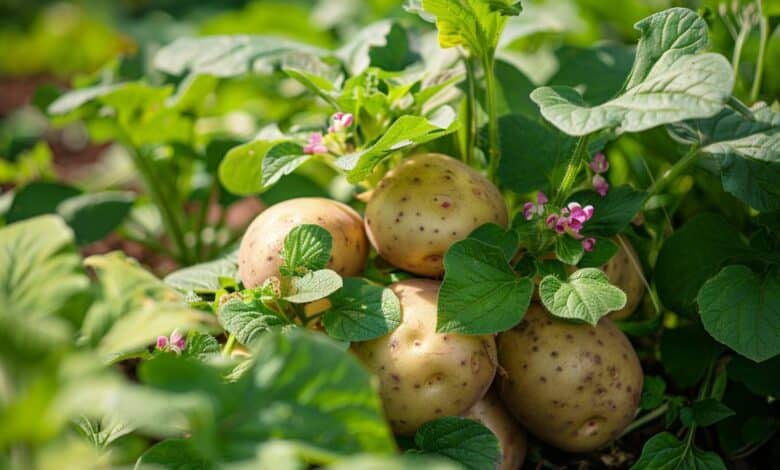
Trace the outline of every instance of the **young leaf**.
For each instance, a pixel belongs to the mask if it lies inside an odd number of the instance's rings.
[[[612,236],[622,231],[642,208],[646,194],[635,190],[629,186],[624,185],[611,188],[606,196],[602,197],[594,191],[588,190],[576,193],[570,197],[570,201],[576,201],[583,206],[590,205],[594,207],[593,216],[583,226],[582,233],[590,235]]]
[[[565,235],[557,237],[555,244],[555,254],[557,259],[562,262],[569,265],[577,265],[585,253],[581,241]]]
[[[640,408],[643,410],[651,410],[660,406],[664,400],[664,394],[666,390],[666,383],[662,377],[654,376],[646,376],[640,401]]]
[[[220,353],[220,345],[216,338],[209,334],[203,334],[198,332],[194,332],[188,335],[185,348],[182,352],[182,356],[187,357],[193,357],[202,360],[207,360]]]
[[[214,465],[201,455],[192,439],[183,439],[173,438],[161,441],[147,449],[138,459],[136,463],[136,468],[188,468],[211,469]]]
[[[759,363],[780,354],[780,310],[780,277],[776,271],[760,276],[744,266],[734,265],[726,267],[702,286],[697,298],[704,327],[716,340],[730,347],[740,354]]]
[[[680,314],[691,316],[697,312],[695,303],[696,297],[702,285],[719,271],[724,262],[745,248],[735,227],[719,215],[711,214],[701,214],[692,219],[665,241],[658,256],[654,277],[659,296],[666,307]]]
[[[295,143],[282,140],[274,140],[259,139],[233,148],[225,155],[219,166],[219,178],[221,183],[231,192],[238,195],[247,195],[263,192],[276,183],[284,176],[289,174],[309,159],[310,155],[304,154],[301,146]]]
[[[493,54],[496,48],[507,17],[518,15],[521,10],[520,2],[511,0],[422,0],[421,4],[422,10],[421,15],[425,19],[429,14],[434,17],[438,31],[439,44],[444,48],[462,46],[478,57],[486,57]]]
[[[164,282],[168,285],[182,292],[193,292],[197,294],[208,293],[214,293],[222,288],[221,279],[230,279],[236,281],[238,269],[237,262],[237,250],[224,257],[216,260],[198,264],[175,271],[164,278]]]
[[[698,53],[707,43],[706,24],[693,11],[681,8],[674,8],[655,14],[636,24],[642,35],[638,47],[634,66],[622,94],[605,103],[590,108],[575,89],[563,87],[544,87],[536,89],[531,95],[532,100],[539,105],[542,115],[562,131],[570,135],[582,136],[604,129],[617,129],[630,132],[637,132],[661,125],[687,119],[709,117],[721,110],[730,96],[735,80],[731,67],[725,57],[712,53]]]
[[[601,270],[594,268],[585,268],[572,273],[565,283],[556,277],[549,275],[544,277],[539,286],[540,297],[546,308],[554,315],[562,318],[580,320],[595,326],[601,318],[609,312],[623,308],[626,302],[626,295],[618,288],[610,284],[605,274]]]
[[[295,276],[325,268],[331,255],[332,247],[332,236],[326,229],[318,225],[310,224],[303,224],[293,228],[286,236],[281,253],[283,263],[280,269],[280,273],[285,276]]]
[[[415,436],[415,444],[422,453],[444,456],[457,462],[466,468],[476,470],[491,468],[495,468],[500,460],[501,450],[497,437],[487,428],[478,422],[462,417],[444,417],[426,423],[419,428]]]
[[[66,221],[74,231],[77,244],[83,245],[103,239],[117,228],[129,213],[136,197],[130,192],[107,191],[107,192],[84,194],[67,199],[57,206],[57,211]]]
[[[630,470],[653,470],[663,468],[671,468],[681,470],[697,470],[701,469],[714,470],[726,470],[726,466],[718,455],[712,452],[705,452],[692,445],[681,441],[672,434],[665,432],[654,436],[645,443],[640,458]]]
[[[511,261],[518,249],[519,239],[517,233],[513,230],[506,230],[496,224],[490,223],[482,225],[469,234],[468,238],[476,239],[486,244],[501,248],[507,261]]]
[[[372,284],[360,278],[345,278],[342,288],[330,296],[331,308],[323,314],[323,324],[328,335],[335,339],[345,341],[366,341],[383,336],[394,330],[401,323],[401,312],[400,303],[396,295],[388,288]]]
[[[735,411],[714,398],[705,398],[707,399],[698,400],[691,405],[691,418],[697,425],[706,427],[721,421],[731,416],[735,415]],[[689,425],[692,423],[685,423],[684,424]]]
[[[725,108],[713,118],[687,121],[668,126],[670,134],[681,142],[699,145],[701,153],[714,161],[719,169],[724,189],[760,211],[768,211],[780,209],[780,189],[777,184],[780,173],[780,113],[774,111],[764,103],[757,103],[751,110],[752,115],[748,117],[730,108]]]
[[[436,114],[428,119],[422,116],[404,115],[397,119],[374,144],[362,150],[341,157],[336,160],[336,164],[341,168],[347,171],[347,177],[350,182],[355,183],[361,181],[371,174],[375,166],[395,152],[407,149],[412,147],[438,138],[453,132],[456,128],[455,112],[450,108],[446,106],[438,109]]]
[[[263,333],[275,327],[282,326],[289,323],[278,314],[264,305],[260,299],[243,299],[239,296],[233,296],[219,307],[218,316],[219,322],[227,332],[234,335],[241,344],[250,345]]]
[[[321,299],[328,296],[342,287],[343,283],[342,278],[334,271],[327,269],[320,269],[322,270],[311,271],[300,277],[292,277],[290,280],[289,292],[283,299],[293,303],[306,303]]]
[[[470,238],[453,244],[446,253],[444,261],[445,273],[438,297],[438,309],[437,332],[455,332],[467,334],[491,334],[510,329],[521,320],[530,302],[534,283],[528,278],[520,278],[513,272],[500,248]]]

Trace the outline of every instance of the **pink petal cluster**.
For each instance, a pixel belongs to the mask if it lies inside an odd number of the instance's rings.
[[[308,143],[304,147],[304,154],[317,154],[328,153],[328,148],[325,146],[322,133],[316,132],[309,135]]]
[[[536,196],[536,204],[530,202],[526,202],[523,207],[523,215],[526,220],[531,220],[535,215],[543,216],[545,209],[545,205],[548,201],[547,197],[544,192],[539,191]]]
[[[186,341],[181,332],[177,328],[171,333],[170,338],[162,335],[157,337],[156,345],[157,349],[165,351],[172,351],[179,354],[183,351],[186,345]]]
[[[592,179],[592,185],[596,192],[605,197],[609,189],[609,185],[603,175],[609,168],[609,164],[604,154],[602,153],[597,153],[592,160],[589,165],[592,171],[595,173]]]
[[[550,214],[545,221],[547,226],[559,234],[567,234],[578,240],[584,239],[582,243],[583,247],[586,251],[592,251],[595,246],[596,240],[591,237],[585,238],[580,233],[585,223],[593,216],[594,210],[593,206],[589,205],[583,207],[578,202],[571,202],[558,213]]]
[[[331,118],[331,124],[328,128],[328,132],[331,133],[341,132],[345,130],[351,126],[353,122],[353,115],[350,113],[336,112]]]

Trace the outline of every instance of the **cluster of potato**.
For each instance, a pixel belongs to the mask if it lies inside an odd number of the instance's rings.
[[[331,200],[312,198],[293,199],[276,205],[261,213],[249,228],[241,244],[239,256],[240,275],[245,286],[257,286],[270,276],[278,276],[282,243],[289,230],[299,224],[319,224],[333,235],[333,252],[328,266],[346,277],[360,274],[366,262],[369,241],[379,255],[395,266],[426,278],[405,280],[388,286],[400,299],[403,320],[398,328],[382,338],[353,344],[351,350],[379,379],[381,396],[388,421],[396,434],[411,435],[425,422],[447,415],[462,415],[480,421],[495,433],[502,445],[502,469],[519,468],[526,454],[526,436],[518,422],[539,438],[561,449],[578,452],[593,450],[614,439],[634,417],[642,387],[643,377],[639,361],[627,338],[606,317],[595,326],[556,319],[534,302],[519,325],[501,334],[477,336],[436,332],[437,297],[443,272],[443,257],[449,246],[488,221],[506,227],[509,215],[501,194],[491,182],[463,163],[442,154],[419,154],[406,159],[380,181],[367,204],[364,220],[348,206]],[[637,255],[622,250],[604,268],[611,280],[628,292],[629,304],[619,315],[629,315],[643,293],[642,281],[632,266]]]

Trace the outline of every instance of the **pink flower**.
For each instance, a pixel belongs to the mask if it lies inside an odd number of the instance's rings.
[[[539,205],[543,205],[547,203],[548,201],[546,194],[541,191],[540,190],[537,194],[537,204]]]
[[[590,238],[585,238],[582,242],[583,249],[587,252],[591,252],[594,249],[596,242],[595,238],[589,237]]]
[[[592,179],[592,185],[595,190],[601,197],[605,197],[608,193],[609,185],[605,178],[599,174],[595,174]]]
[[[551,229],[555,229],[557,225],[557,223],[559,216],[556,214],[550,214],[547,218],[545,222],[546,225]]]
[[[533,218],[536,206],[532,203],[530,202],[526,202],[523,207],[523,215],[526,220],[530,220]]]
[[[323,137],[321,133],[317,132],[318,133],[311,133],[309,137],[307,145],[304,146],[304,153],[309,154],[317,154],[328,153],[328,150],[323,141]]]
[[[545,205],[548,201],[547,196],[541,191],[537,193],[536,198],[537,204],[530,202],[526,202],[523,207],[523,215],[526,220],[530,220],[536,215],[540,216],[544,216]]]
[[[593,158],[589,165],[592,170],[593,171],[598,174],[604,173],[609,169],[609,164],[604,154],[599,152]]]
[[[328,133],[340,132],[344,131],[352,125],[353,121],[353,116],[351,113],[347,113],[337,112],[331,118],[331,124],[328,129]]]
[[[185,348],[186,342],[183,336],[179,330],[175,329],[170,336],[170,349],[177,353],[181,353]]]
[[[165,336],[158,336],[156,343],[156,345],[157,349],[161,349],[161,350],[165,349],[168,345],[168,338]]]

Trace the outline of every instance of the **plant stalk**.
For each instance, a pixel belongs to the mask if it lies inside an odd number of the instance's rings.
[[[236,342],[236,338],[234,334],[230,334],[223,348],[222,352],[222,356],[224,357],[228,357],[230,356],[232,352]]]
[[[742,50],[750,32],[751,27],[748,27],[743,23],[740,28],[739,33],[735,41],[733,54],[732,57],[732,68],[734,72],[735,76],[738,76],[739,69],[739,65],[741,60]]]
[[[667,412],[669,408],[669,404],[667,402],[634,421],[621,432],[617,439],[619,439],[625,436],[651,422],[663,415]]]
[[[203,232],[208,220],[208,214],[212,200],[217,198],[219,186],[215,177],[211,185],[207,196],[199,208],[199,211],[194,226],[195,242],[194,253],[197,261],[206,261],[203,244]]]
[[[477,117],[476,77],[475,75],[476,71],[474,61],[472,58],[464,56],[463,60],[466,67],[467,88],[466,105],[465,111],[468,128],[465,133],[465,139],[463,153],[463,162],[470,166],[474,161],[474,150],[478,130]]]
[[[483,62],[483,72],[485,77],[486,95],[485,99],[488,117],[488,176],[495,183],[501,157],[497,110],[497,90],[494,66],[495,60],[493,53],[484,57]]]
[[[670,181],[672,181],[685,171],[695,162],[699,155],[699,146],[692,146],[690,150],[668,170],[649,187],[645,199],[645,203],[652,196],[658,193],[668,185]]]
[[[753,103],[758,99],[761,86],[766,48],[768,40],[769,27],[767,18],[763,15],[761,0],[757,0],[758,12],[759,17],[758,22],[760,39],[759,40],[759,47],[754,77],[751,89],[750,98],[751,103]]]
[[[587,153],[587,149],[590,135],[580,137],[573,152],[560,185],[554,199],[554,207],[560,207],[571,190],[580,171],[584,157]]]

